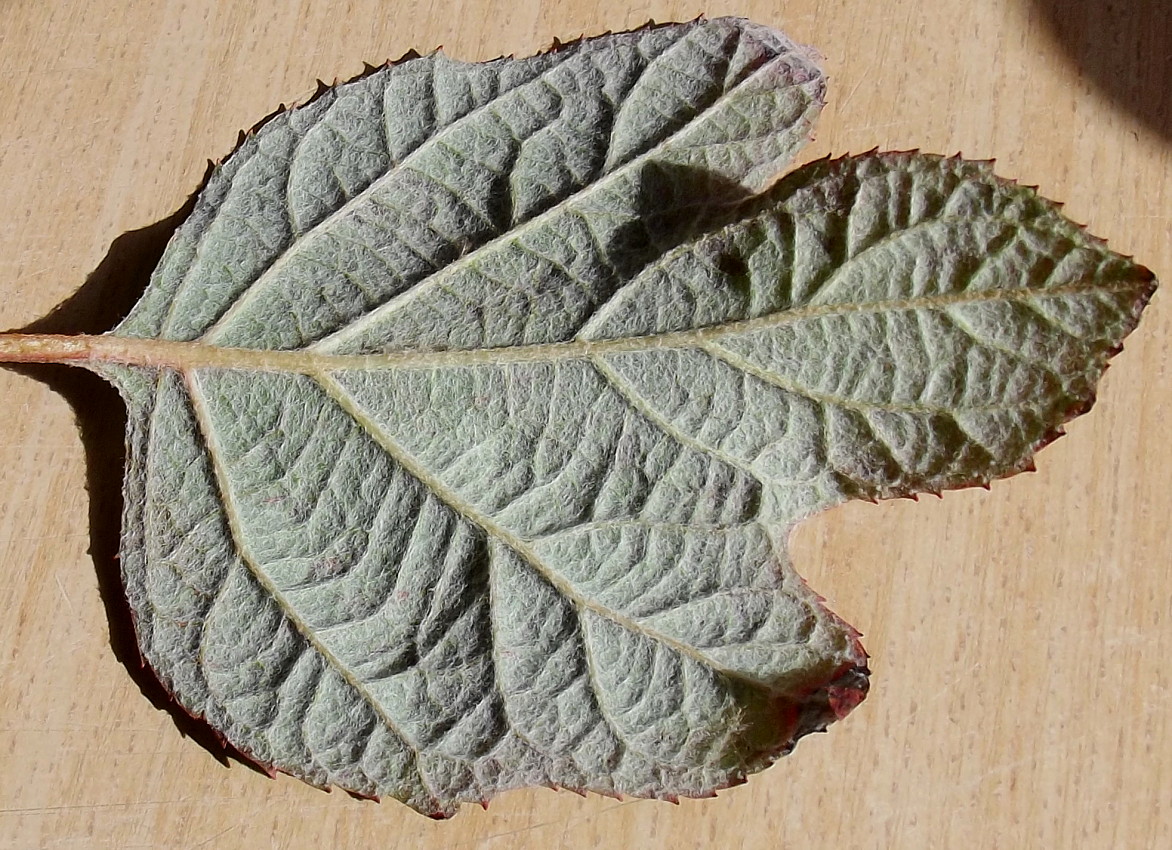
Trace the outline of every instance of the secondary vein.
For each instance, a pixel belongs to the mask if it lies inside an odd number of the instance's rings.
[[[522,559],[580,611],[589,611],[630,631],[661,643],[732,680],[745,682],[757,687],[773,690],[769,683],[721,665],[698,650],[582,595],[572,584],[545,563],[532,545],[474,506],[432,473],[371,417],[336,379],[326,373],[312,375],[336,403],[375,439],[388,455],[433,492],[441,501],[496,540],[514,550]]]
[[[434,799],[440,799],[423,769],[418,747],[387,712],[385,708],[369,691],[353,670],[323,643],[315,631],[265,572],[244,542],[245,536],[243,525],[223,462],[218,449],[213,421],[197,379],[192,373],[184,373],[183,378],[213,471],[225,515],[237,554],[249,571],[301,636],[359,695],[374,711],[386,728],[399,738],[412,756],[421,784]]]

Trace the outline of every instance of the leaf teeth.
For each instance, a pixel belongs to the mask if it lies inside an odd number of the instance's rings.
[[[542,59],[474,64],[407,54],[265,119],[214,174],[134,313],[85,355],[118,379],[131,404],[124,572],[144,627],[141,648],[185,704],[205,707],[242,752],[264,753],[277,769],[363,797],[395,796],[437,819],[524,781],[616,797],[715,796],[853,710],[867,695],[870,672],[859,634],[790,571],[780,530],[845,499],[912,498],[1034,469],[1033,455],[1093,403],[1095,381],[1157,285],[1149,270],[1123,266],[1035,194],[978,162],[912,151],[824,157],[752,196],[802,144],[824,95],[811,52],[751,23],[646,25],[605,42],[555,40]]]
[[[383,65],[384,68],[389,68],[407,63],[422,58],[421,54],[416,49],[409,49],[397,59],[391,60],[387,60]]]

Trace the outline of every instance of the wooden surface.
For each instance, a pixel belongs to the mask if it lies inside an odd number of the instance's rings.
[[[816,518],[797,532],[796,566],[844,617],[864,630],[874,669],[872,695],[854,715],[740,788],[677,806],[534,790],[510,794],[446,823],[430,822],[394,802],[377,805],[217,761],[144,696],[126,664],[125,629],[111,584],[110,430],[118,405],[104,394],[86,414],[94,508],[87,493],[87,455],[65,398],[31,378],[0,370],[0,848],[178,847],[605,848],[1172,847],[1172,539],[1168,529],[1172,506],[1172,310],[1161,292],[1105,379],[1099,405],[1037,459],[1040,473],[919,503],[853,504]],[[224,0],[0,0],[0,326],[25,326],[75,291],[104,258],[112,239],[170,215],[200,181],[208,159],[228,153],[238,134],[280,104],[307,97],[317,79],[347,78],[371,63],[440,44],[463,59],[530,53],[552,41],[660,20],[735,12],[781,27],[823,53],[832,78],[829,106],[808,157],[881,147],[996,157],[1000,173],[1035,184],[1120,249],[1172,280],[1171,11],[1165,0],[1112,4],[1095,0],[798,0],[717,4],[459,0],[314,0],[231,3]]]

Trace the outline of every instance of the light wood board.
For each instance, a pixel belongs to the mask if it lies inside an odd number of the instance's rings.
[[[376,805],[219,762],[147,701],[114,651],[92,557],[85,457],[70,407],[42,382],[0,370],[0,848],[274,847],[547,848],[1135,848],[1172,847],[1172,572],[1172,311],[1160,292],[1102,384],[1099,405],[1038,457],[1039,473],[918,503],[852,504],[813,519],[796,533],[796,566],[843,616],[863,630],[874,668],[872,695],[852,716],[740,788],[677,806],[535,790],[515,792],[440,824],[392,802]],[[281,104],[308,97],[317,79],[349,78],[371,63],[440,45],[461,59],[532,53],[552,41],[663,20],[735,13],[780,26],[826,55],[831,100],[806,160],[834,152],[915,148],[998,160],[998,170],[1067,203],[1067,213],[1165,277],[1172,277],[1172,123],[1166,86],[1172,31],[1166,2],[1106,3],[1043,0],[801,0],[715,4],[457,0],[306,0],[233,4],[223,0],[0,0],[0,326],[19,327],[41,316],[79,287],[119,234],[151,224],[173,212],[245,129]]]

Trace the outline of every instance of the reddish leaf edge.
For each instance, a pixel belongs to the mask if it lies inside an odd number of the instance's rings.
[[[779,746],[753,753],[745,761],[745,766],[728,781],[701,792],[676,794],[620,794],[599,789],[553,784],[544,787],[554,791],[568,791],[582,797],[592,793],[618,800],[631,799],[656,800],[678,804],[682,798],[709,799],[717,797],[719,792],[745,784],[750,776],[763,770],[793,751],[800,740],[810,734],[825,732],[832,723],[843,719],[864,701],[869,691],[869,655],[861,643],[862,634],[828,607],[825,598],[811,590],[816,605],[848,634],[853,659],[838,666],[828,675],[804,688],[777,698],[773,706],[779,727],[787,730]],[[385,798],[337,785],[315,783],[305,777],[277,767],[255,756],[252,752],[226,737],[204,714],[191,711],[175,697],[167,684],[147,661],[139,648],[139,663],[145,672],[154,676],[169,702],[159,710],[180,713],[203,726],[222,747],[227,755],[272,780],[284,774],[329,795],[336,788],[356,800],[379,803]],[[431,819],[443,821],[453,818],[462,809],[458,806],[449,810],[439,808],[422,814]],[[494,797],[471,802],[487,810]],[[132,625],[138,635],[137,617],[131,612]],[[799,576],[799,580],[809,589],[805,579]]]
[[[336,77],[328,83],[320,78],[315,79],[315,90],[287,103],[283,102],[248,128],[239,131],[236,143],[230,152],[217,160],[207,159],[208,170],[217,169],[250,138],[272,121],[285,113],[312,104],[336,87],[359,81],[388,68],[399,66],[430,55],[447,54],[442,44],[438,44],[435,48],[423,54],[414,48],[409,49],[398,58],[388,59],[377,65],[364,61],[362,70],[352,76],[344,78]],[[575,47],[584,41],[615,34],[613,29],[587,34],[583,32],[564,41],[555,35],[547,46],[521,58],[531,58],[554,53]],[[622,33],[639,33],[668,27],[704,22],[714,19],[702,13],[685,21],[659,21],[649,18],[646,22]],[[473,64],[479,64],[518,58],[515,52],[482,59],[455,59]],[[813,48],[795,42],[795,46],[813,56],[819,55]],[[749,20],[740,16],[730,15],[725,17]],[[207,181],[206,177],[197,193]]]
[[[779,723],[791,730],[780,747],[757,754],[751,766],[728,782],[701,793],[677,795],[626,795],[627,799],[655,799],[676,803],[682,798],[714,798],[721,791],[744,784],[748,778],[794,750],[798,742],[807,735],[824,731],[833,723],[844,718],[864,701],[869,691],[868,655],[861,642],[861,634],[823,604],[825,599],[817,595],[819,606],[850,633],[855,661],[842,664],[827,677],[798,694],[779,699],[777,707]],[[1064,425],[1091,410],[1097,399],[1097,386],[1112,359],[1124,350],[1122,340],[1133,332],[1160,284],[1153,271],[1136,263],[1138,292],[1118,345],[1108,350],[1099,366],[1101,372],[1087,394],[1064,411],[1059,422],[1031,446],[1020,464],[999,474],[949,485],[945,490],[989,489],[992,482],[1035,470],[1034,455],[1067,433]],[[337,86],[361,80],[386,68],[403,64],[425,56],[414,49],[376,66],[365,62],[362,71],[351,77],[327,83],[318,78],[315,91],[301,99],[282,104],[247,129],[240,131],[233,149],[218,160],[210,160],[195,192],[199,193],[222,164],[249,139],[282,114],[313,103]],[[169,700],[160,710],[178,712],[205,726],[210,735],[223,746],[228,756],[274,780],[283,773],[330,794],[335,786],[309,782],[303,777],[270,765],[226,738],[203,714],[191,712],[174,697],[170,689],[138,651],[143,670],[155,676]],[[960,151],[953,155],[930,154],[918,149],[882,151],[876,146],[859,154],[833,154],[796,164],[776,176],[777,181],[811,167],[866,156],[899,157],[921,156],[933,159],[962,162],[988,167],[993,180],[1032,191],[1059,210],[1065,205],[1039,194],[1038,187],[992,173],[996,159],[966,159]],[[854,498],[875,503],[895,499],[917,500],[921,492],[943,498],[943,491],[921,489],[870,496],[859,492]],[[613,33],[609,30],[591,35],[582,34],[565,42],[554,37],[549,47],[531,55],[542,55],[571,47],[587,39]],[[692,23],[709,19],[703,14],[687,21],[649,21],[631,31],[644,31],[681,23]],[[566,790],[585,797],[588,791],[621,800],[625,795],[568,786],[550,785],[551,790]],[[336,786],[355,799],[380,803],[382,798]],[[459,808],[451,811],[437,810],[425,813],[431,819],[446,820],[458,813]],[[1106,247],[1108,241],[1089,232],[1086,223],[1073,223],[1092,240]],[[487,799],[478,802],[486,810],[491,801]],[[516,58],[511,52],[494,58]],[[441,44],[432,53],[444,52]],[[1122,254],[1125,259],[1132,260],[1134,255]],[[466,61],[488,62],[492,59]]]

